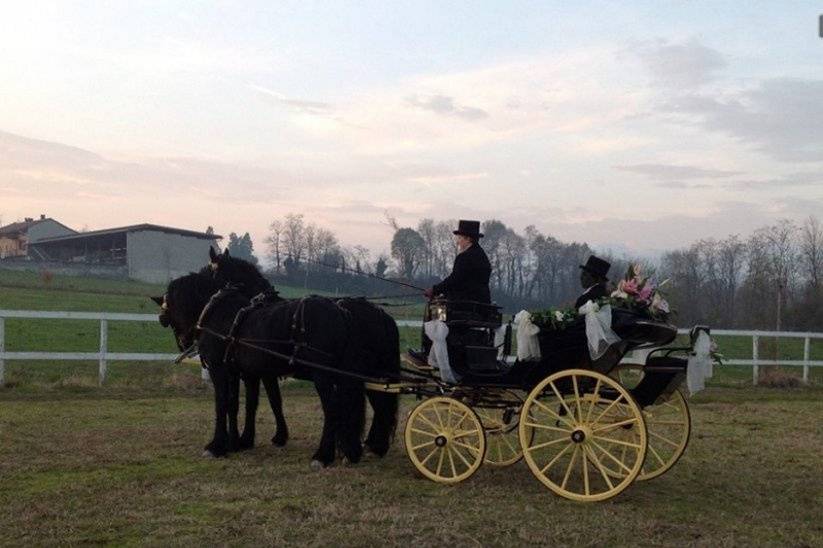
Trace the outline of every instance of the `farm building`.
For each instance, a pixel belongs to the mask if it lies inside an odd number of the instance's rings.
[[[72,234],[40,239],[29,244],[29,256],[39,261],[107,266],[117,268],[130,278],[153,283],[163,283],[173,278],[198,270],[207,262],[209,247],[217,247],[216,241],[223,238],[219,235],[149,224],[141,224],[130,226]]]
[[[28,253],[29,244],[48,237],[61,236],[76,234],[74,230],[42,214],[39,219],[26,218],[21,222],[17,222],[0,227],[0,259],[15,257],[25,257]]]

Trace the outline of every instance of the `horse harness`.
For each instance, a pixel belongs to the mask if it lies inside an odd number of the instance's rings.
[[[237,337],[237,334],[250,312],[268,305],[273,304],[273,296],[268,291],[254,297],[249,305],[240,309],[236,314],[228,334],[221,334],[203,325],[214,301],[213,297],[202,312],[196,326],[196,330],[213,336],[227,343],[223,358],[225,363],[233,369],[236,363],[234,353],[238,344],[253,349],[287,361],[292,368],[297,364],[310,368],[341,375],[357,378],[366,382],[381,382],[385,380],[339,369],[307,360],[298,356],[302,348],[329,358],[334,356],[329,353],[312,346],[299,338],[307,333],[305,314],[306,303],[307,297],[301,298],[292,317],[291,334],[290,339],[254,339]],[[290,345],[293,351],[290,355],[266,348],[260,344],[275,344]],[[344,309],[340,308],[341,312],[350,318],[350,313]]]

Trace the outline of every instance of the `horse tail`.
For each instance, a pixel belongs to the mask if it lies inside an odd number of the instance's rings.
[[[382,392],[368,391],[367,396],[374,412],[373,422],[367,439],[365,443],[370,450],[379,456],[383,456],[388,452],[396,431],[399,406],[399,394]],[[399,331],[393,318],[381,310],[384,335],[380,353],[378,357],[382,372],[388,379],[395,379],[399,377],[400,367],[399,339]]]

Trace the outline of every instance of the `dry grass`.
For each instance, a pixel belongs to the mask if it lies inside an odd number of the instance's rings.
[[[292,436],[287,449],[277,449],[266,443],[274,424],[268,412],[260,414],[258,447],[222,460],[202,460],[199,452],[211,433],[211,404],[207,394],[149,398],[146,393],[114,394],[102,389],[76,396],[67,389],[19,395],[13,389],[0,392],[0,525],[2,544],[83,543],[143,544],[273,544],[354,545],[399,544],[464,546],[544,544],[563,545],[822,545],[823,527],[819,518],[823,478],[820,389],[780,392],[753,389],[714,389],[692,402],[695,430],[687,454],[670,473],[650,482],[637,484],[612,501],[586,506],[557,498],[539,484],[522,463],[507,469],[482,468],[471,480],[450,488],[416,477],[399,440],[385,459],[313,473],[307,468],[319,428],[319,405],[310,388],[291,382],[283,390]],[[405,401],[405,412],[415,401]]]

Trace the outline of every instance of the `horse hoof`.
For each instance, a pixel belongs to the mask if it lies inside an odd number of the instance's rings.
[[[313,472],[317,472],[322,470],[325,466],[324,465],[321,461],[317,460],[312,460],[310,464],[310,468]]]
[[[352,462],[346,457],[344,457],[341,459],[340,466],[346,468],[352,466]]]
[[[205,450],[204,450],[201,456],[204,458],[216,459],[217,457],[218,456],[211,451],[207,449]]]

